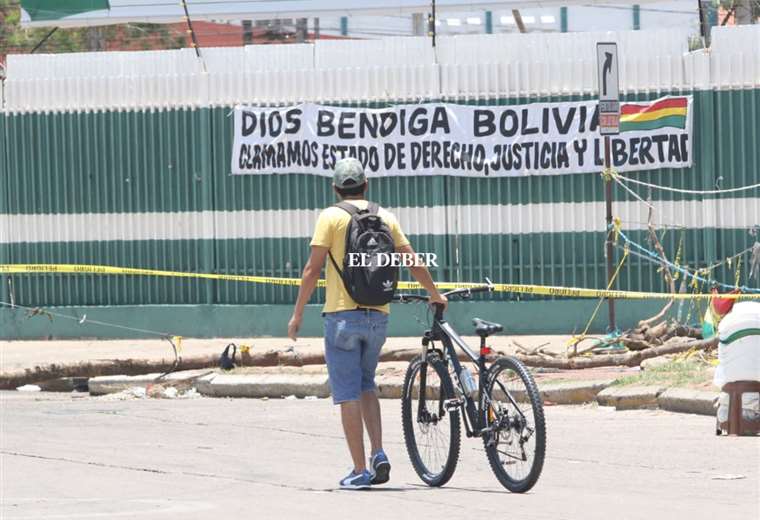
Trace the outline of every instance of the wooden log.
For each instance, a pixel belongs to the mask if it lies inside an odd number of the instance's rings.
[[[620,354],[603,355],[579,358],[558,358],[548,359],[535,356],[526,356],[518,355],[514,356],[528,366],[535,367],[566,369],[582,369],[612,366],[627,366],[631,367],[638,366],[644,360],[664,355],[684,352],[694,348],[701,349],[715,348],[718,342],[717,337],[712,339],[693,341],[675,340],[667,344],[638,351]]]
[[[628,334],[620,338],[620,340],[629,350],[634,351],[639,351],[654,347],[643,334]]]
[[[666,333],[669,327],[668,322],[664,321],[652,326],[645,332],[644,336],[648,342],[653,342],[662,336]]]

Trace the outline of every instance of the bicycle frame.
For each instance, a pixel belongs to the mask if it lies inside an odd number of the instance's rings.
[[[481,422],[478,411],[478,406],[466,392],[461,383],[461,372],[463,367],[458,358],[454,345],[458,346],[478,367],[478,398],[480,399],[485,383],[485,355],[481,348],[481,356],[476,356],[459,334],[442,317],[437,310],[432,329],[426,332],[423,339],[422,360],[420,375],[420,395],[418,411],[418,420],[425,420],[427,394],[426,390],[427,356],[428,352],[434,348],[433,341],[440,341],[444,347],[444,362],[451,362],[457,377],[456,383],[461,390],[462,398],[457,398],[456,406],[462,408],[467,437],[480,436],[482,431]],[[439,418],[448,404],[441,400],[439,404]]]
[[[402,403],[402,421],[405,441],[414,469],[423,481],[431,486],[440,486],[449,481],[456,467],[456,456],[461,446],[461,426],[458,422],[461,413],[466,436],[482,438],[489,465],[502,485],[513,492],[524,492],[532,488],[541,472],[545,455],[545,423],[539,392],[529,371],[519,360],[508,356],[493,356],[485,338],[504,329],[499,325],[475,319],[476,332],[480,337],[480,350],[474,351],[444,317],[445,303],[433,300],[434,319],[422,338],[421,354],[411,360],[406,373]],[[466,299],[474,292],[493,291],[493,286],[487,278],[487,285],[457,288],[442,295],[449,299],[456,295]],[[394,298],[401,302],[422,301],[430,303],[431,297],[417,294],[397,294]],[[517,478],[507,464],[530,463],[528,476]],[[451,442],[441,462],[437,441],[442,434],[444,444],[448,435]],[[530,420],[515,398],[522,393],[532,413]],[[439,387],[427,387],[428,367],[433,377],[440,376]],[[474,381],[465,365],[470,361],[476,365],[478,382]],[[425,459],[431,446],[435,452],[432,468]],[[446,411],[450,414],[451,424],[438,424],[445,419]],[[535,435],[536,445],[526,443]],[[418,439],[418,434],[424,437],[421,445]],[[434,401],[428,409],[427,400]]]
[[[489,350],[485,343],[485,337],[481,337],[480,354],[476,355],[464,340],[442,316],[442,312],[437,310],[431,330],[425,332],[423,339],[422,358],[420,377],[420,397],[417,417],[418,421],[425,420],[427,394],[426,390],[427,356],[428,352],[434,349],[433,341],[440,341],[444,348],[444,363],[451,363],[457,378],[456,384],[459,388],[462,396],[455,398],[457,402],[451,404],[461,408],[467,437],[480,437],[492,431],[490,427],[483,424],[480,405],[487,380],[486,356]],[[462,350],[469,359],[478,366],[478,387],[477,402],[466,392],[461,382],[461,373],[463,366],[459,359],[455,346]],[[517,403],[501,382],[497,380],[498,385],[517,410],[519,410]],[[447,403],[452,400],[441,401],[439,407],[439,417],[443,415],[444,408],[448,410]]]

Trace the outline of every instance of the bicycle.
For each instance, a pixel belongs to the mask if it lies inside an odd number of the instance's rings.
[[[405,377],[402,398],[402,420],[405,443],[414,469],[423,482],[434,487],[443,486],[452,478],[458,462],[461,442],[460,414],[463,420],[467,437],[482,437],[490,466],[500,483],[511,492],[524,493],[535,485],[543,469],[546,441],[545,421],[541,397],[532,375],[520,361],[512,357],[500,357],[487,364],[487,358],[492,352],[486,344],[486,338],[503,330],[502,325],[474,318],[475,332],[480,338],[480,349],[478,357],[443,317],[443,306],[436,304],[432,327],[423,333],[421,354],[410,361]],[[457,296],[467,299],[474,293],[492,291],[492,283],[486,278],[487,286],[465,289],[456,289],[443,294],[448,298]],[[457,355],[455,345],[478,367],[477,384]],[[415,294],[399,294],[394,297],[397,302],[427,301],[429,297]]]

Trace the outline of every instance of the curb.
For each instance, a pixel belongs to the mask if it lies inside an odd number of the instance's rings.
[[[278,398],[293,395],[300,397],[314,396],[320,398],[330,397],[330,392],[327,375],[315,374],[296,375],[292,374],[251,374],[247,375],[219,374],[215,373],[206,375],[194,381],[195,388],[201,395],[212,397]]]
[[[716,416],[716,406],[720,393],[718,392],[703,391],[680,388],[672,388],[665,391],[658,396],[657,400],[659,408],[668,411],[682,413],[687,413],[710,416]]]
[[[376,379],[377,394],[379,399],[401,399],[403,392],[403,386],[404,378],[396,376],[397,377],[379,376]]]
[[[606,380],[580,381],[575,382],[549,383],[541,386],[540,392],[543,399],[554,404],[582,404],[594,401],[598,393],[611,385],[615,379]],[[376,380],[379,398],[386,399],[400,399],[403,391],[403,378],[397,377],[381,377]],[[514,397],[520,401],[525,401],[525,393],[517,392]]]
[[[280,398],[288,396],[326,398],[331,396],[327,374],[266,373],[260,374],[228,374],[215,372],[208,369],[196,369],[171,373],[160,379],[160,372],[135,376],[123,375],[100,376],[91,378],[63,377],[49,380],[39,384],[46,391],[72,391],[87,384],[91,395],[96,396],[117,393],[135,387],[146,388],[157,383],[167,386],[186,386],[207,397],[266,398]],[[596,401],[600,406],[611,406],[618,410],[647,409],[660,409],[672,412],[714,416],[719,392],[652,386],[613,386],[614,379],[541,384],[541,396],[547,405],[578,405]],[[400,399],[403,391],[403,376],[377,376],[378,397],[382,399]],[[518,393],[515,398],[523,401],[525,396]]]
[[[60,377],[39,382],[37,384],[42,391],[51,392],[74,392],[72,391],[84,392],[88,391],[88,377]]]
[[[200,377],[209,374],[209,369],[197,369],[171,373],[160,379],[161,373],[157,373],[134,376],[120,375],[116,375],[102,376],[90,378],[88,383],[89,389],[89,393],[94,396],[116,393],[135,387],[147,388],[150,385],[158,383],[165,385],[172,386],[185,384],[189,387],[194,386],[194,381]]]
[[[293,395],[301,398],[309,396],[320,398],[331,397],[327,374],[234,374],[210,373],[206,370],[191,370],[172,373],[159,381],[163,383],[189,383],[202,395],[207,397],[278,398]],[[599,393],[610,386],[615,380],[567,382],[543,385],[541,389],[542,398],[554,404],[580,404],[592,402]],[[159,373],[136,376],[102,376],[89,379],[90,395],[101,395],[120,392],[133,387],[144,387],[158,382]],[[403,378],[397,376],[387,377],[379,376],[376,381],[378,397],[382,399],[400,399],[403,391]],[[516,396],[517,400],[524,400],[525,396],[518,392]]]
[[[599,393],[603,391],[615,382],[614,378],[605,380],[584,381],[557,383],[552,384],[548,383],[539,388],[542,398],[554,404],[563,405],[582,404],[594,401]]]
[[[647,409],[655,409],[659,406],[657,399],[660,394],[665,391],[665,387],[651,386],[628,386],[624,387],[614,386],[605,389],[598,393],[596,397],[597,403],[602,406],[614,406],[616,410]]]

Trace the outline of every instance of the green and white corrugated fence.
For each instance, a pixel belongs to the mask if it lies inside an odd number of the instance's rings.
[[[308,254],[307,239],[318,211],[334,200],[325,177],[302,175],[229,175],[232,132],[230,109],[232,103],[288,104],[303,101],[374,107],[424,98],[476,104],[503,104],[594,98],[593,54],[577,59],[600,35],[551,35],[536,62],[521,62],[499,54],[505,36],[442,39],[437,65],[421,39],[364,44],[361,58],[371,64],[373,55],[382,56],[385,66],[331,68],[346,51],[337,43],[309,46],[206,50],[209,75],[199,74],[185,51],[85,55],[10,57],[5,111],[0,117],[0,215],[0,263],[75,263],[285,277],[298,276]],[[433,275],[451,281],[477,281],[486,275],[499,282],[596,287],[605,286],[603,180],[596,174],[505,178],[397,177],[373,179],[370,196],[398,214],[418,250],[438,252],[440,266]],[[693,94],[695,118],[694,167],[680,170],[663,169],[636,173],[638,180],[693,190],[760,183],[760,52],[735,55],[733,43],[760,41],[760,32],[715,30],[713,53],[685,53],[685,42],[671,34],[619,33],[624,99],[643,100],[670,94]],[[296,296],[293,288],[228,282],[79,275],[18,275],[0,285],[0,299],[30,306],[104,306],[116,308],[145,305],[290,305]],[[693,265],[707,265],[753,244],[752,228],[760,224],[760,198],[756,190],[728,195],[693,196],[656,191],[651,194],[658,222],[673,225],[662,239],[665,247],[674,252],[683,238],[683,260]],[[616,186],[614,211],[633,240],[644,240],[647,208]],[[655,265],[633,258],[622,272],[618,289],[658,292],[663,287]],[[577,307],[570,304],[557,319],[571,329]],[[523,45],[527,57],[538,51],[517,40],[509,40],[511,56]],[[733,281],[734,270],[725,268],[715,275]],[[410,56],[408,64],[392,66],[392,57]],[[0,336],[24,335],[19,327]],[[171,71],[172,56],[184,65]],[[648,54],[658,42],[662,55]],[[251,66],[236,77],[233,68]],[[266,59],[265,52],[282,59]]]

